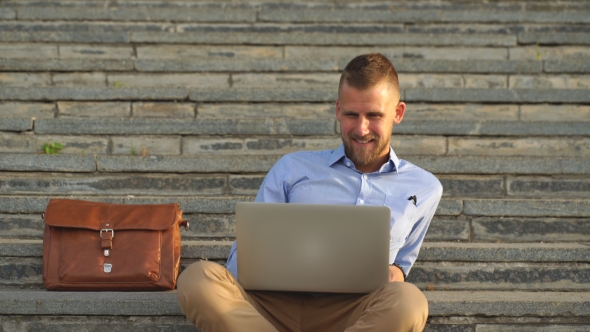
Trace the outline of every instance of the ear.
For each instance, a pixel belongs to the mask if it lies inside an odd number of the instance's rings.
[[[339,99],[337,99],[336,102],[336,118],[339,119],[340,112]]]
[[[402,120],[405,113],[406,108],[406,104],[405,103],[400,101],[396,107],[395,111],[396,113],[394,119],[394,123],[397,124],[401,123]]]

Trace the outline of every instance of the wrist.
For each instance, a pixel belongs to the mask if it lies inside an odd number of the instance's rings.
[[[404,279],[403,281],[405,282],[407,277],[405,272],[403,268],[398,264],[397,263],[394,263],[390,264],[390,266],[394,266],[399,269],[402,273]]]

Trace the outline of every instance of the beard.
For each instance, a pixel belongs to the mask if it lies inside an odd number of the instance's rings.
[[[358,136],[352,133],[345,135],[343,132],[342,139],[346,155],[356,166],[366,166],[371,164],[377,160],[385,149],[389,150],[389,140],[373,135]],[[372,141],[375,143],[374,148],[366,147],[353,146],[353,140],[365,142]]]

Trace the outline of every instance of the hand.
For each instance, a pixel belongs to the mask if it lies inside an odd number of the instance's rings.
[[[402,272],[398,267],[394,266],[389,266],[389,282],[404,282],[404,276]]]

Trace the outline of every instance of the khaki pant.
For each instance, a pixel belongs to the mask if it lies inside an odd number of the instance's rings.
[[[216,263],[201,261],[191,265],[179,276],[177,290],[178,299],[181,309],[191,323],[204,332],[217,331],[223,332],[240,331],[250,332],[282,331],[422,331],[425,325],[428,314],[428,303],[422,292],[412,284],[401,282],[388,283],[373,293],[367,294],[333,294],[316,297],[306,293],[265,291],[245,291],[237,282],[228,270]]]

